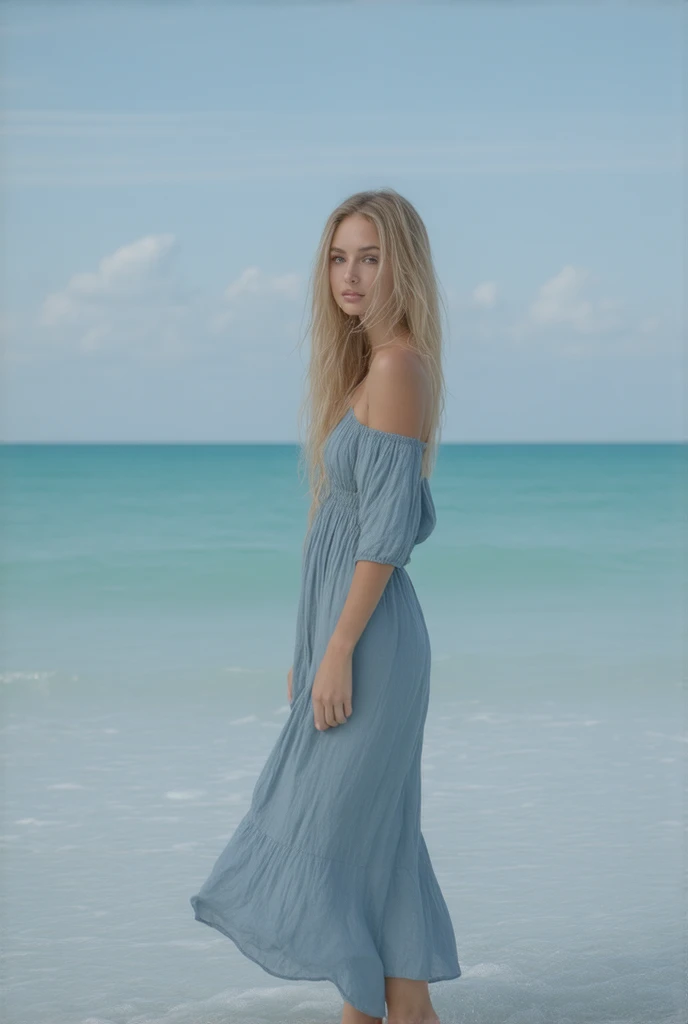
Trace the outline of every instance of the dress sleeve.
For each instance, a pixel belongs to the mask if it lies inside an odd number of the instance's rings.
[[[415,438],[368,428],[360,440],[355,459],[354,475],[358,494],[358,516],[359,532],[354,561],[365,560],[402,567],[409,562],[418,531],[422,512],[422,480],[421,473],[424,444]]]

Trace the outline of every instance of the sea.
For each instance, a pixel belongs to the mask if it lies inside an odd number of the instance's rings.
[[[287,675],[292,661],[309,488],[298,468],[298,447],[290,444],[4,444],[0,450],[0,584],[2,783],[1,827],[2,1021],[6,1024],[339,1024],[343,1000],[332,983],[279,980],[243,956],[228,938],[196,920],[189,903],[246,810],[260,769],[288,716]],[[422,757],[422,830],[453,921],[462,976],[429,987],[441,1024],[684,1024],[688,1020],[686,635],[688,478],[685,444],[442,444],[431,480],[438,526],[406,565],[423,609],[432,647],[431,691]]]

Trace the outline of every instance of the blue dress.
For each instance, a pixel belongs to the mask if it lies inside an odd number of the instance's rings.
[[[421,755],[430,684],[430,642],[419,601],[406,569],[413,547],[429,537],[437,519],[428,479],[420,475],[425,442],[363,425],[351,407],[327,437],[324,456],[330,486],[304,541],[289,715],[256,782],[249,807],[198,893],[190,898],[196,919],[226,934],[244,955],[281,979],[331,980],[346,1001],[363,1013],[381,1018],[385,1015],[385,976],[435,982],[460,977],[455,937],[448,909],[436,878],[421,829]],[[352,714],[344,724],[317,731],[309,691],[347,596],[357,559],[395,565],[381,597],[359,639],[352,656]]]

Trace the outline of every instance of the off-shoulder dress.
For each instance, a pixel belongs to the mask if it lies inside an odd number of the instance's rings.
[[[421,831],[421,756],[430,685],[430,643],[422,610],[406,568],[414,546],[427,539],[436,525],[436,512],[427,477],[421,475],[424,441],[362,425],[351,408],[328,435],[324,455],[329,487],[304,542],[294,651],[292,700],[289,714],[256,782],[251,803],[199,891],[190,900],[196,919],[227,935],[244,955],[281,979],[331,980],[345,1000],[362,1013],[381,1018],[385,1015],[385,976],[438,982],[461,976],[453,925]],[[310,695],[314,677],[341,612],[358,559],[390,564],[395,568],[352,654],[352,714],[345,723],[320,731],[316,729]]]

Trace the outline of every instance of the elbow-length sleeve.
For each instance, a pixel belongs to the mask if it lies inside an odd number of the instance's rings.
[[[358,518],[359,532],[354,561],[365,560],[402,567],[409,562],[418,532],[422,511],[422,462],[425,443],[415,438],[368,428],[360,439],[355,461],[354,475],[358,497]]]

